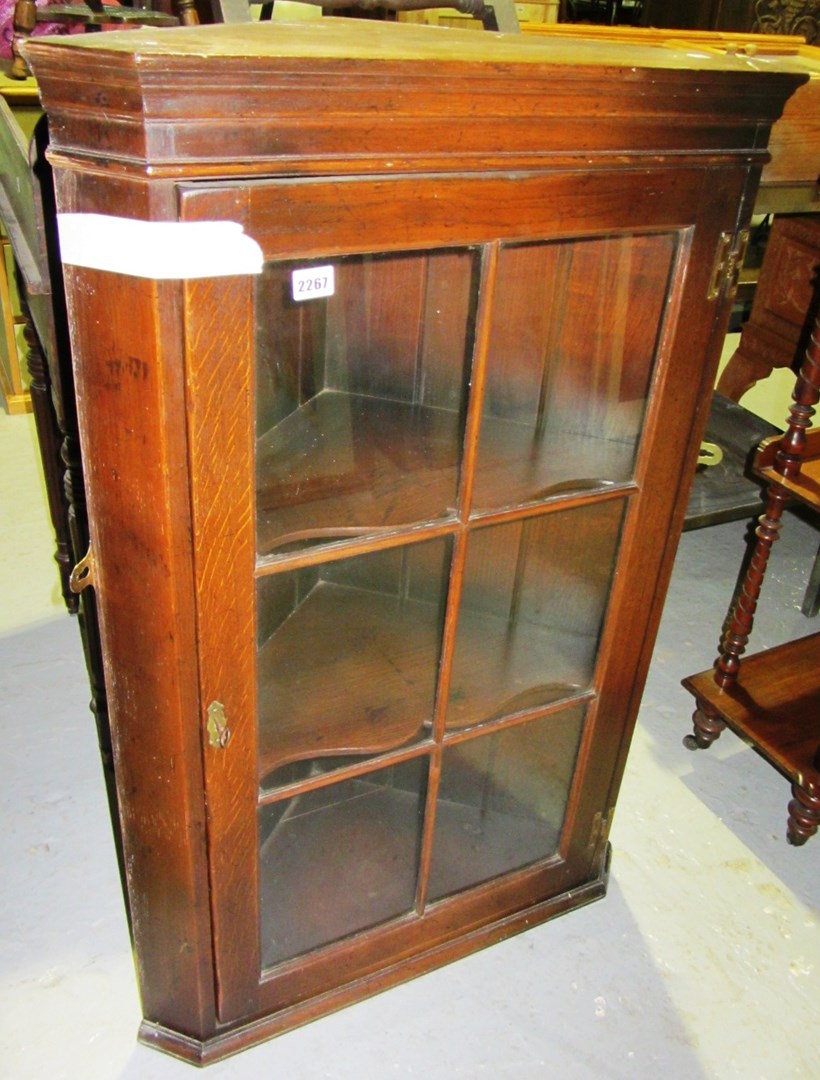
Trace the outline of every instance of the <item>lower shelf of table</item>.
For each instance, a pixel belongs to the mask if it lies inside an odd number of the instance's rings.
[[[820,427],[805,431],[803,453],[799,472],[792,476],[783,476],[776,471],[774,465],[779,445],[778,440],[769,440],[760,449],[755,461],[755,473],[768,484],[775,483],[785,488],[804,505],[815,511],[820,511]]]
[[[683,680],[683,684],[696,698],[700,708],[705,707],[793,782],[804,784],[807,775],[817,774],[817,755],[820,750],[820,632],[743,658],[736,683],[725,691],[716,684],[712,669]]]

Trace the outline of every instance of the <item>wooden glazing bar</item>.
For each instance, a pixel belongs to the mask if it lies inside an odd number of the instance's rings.
[[[471,375],[469,404],[464,439],[464,446],[458,502],[458,514],[461,521],[466,522],[470,513],[477,455],[490,335],[500,245],[497,241],[489,244],[482,250],[481,281],[475,334],[474,355]]]
[[[527,519],[548,514],[562,512],[621,498],[626,498],[639,494],[639,487],[633,481],[594,489],[589,492],[571,492],[555,496],[543,502],[532,502],[499,510],[475,511],[470,520],[470,524],[486,526]]]
[[[488,245],[482,253],[481,276],[472,368],[458,501],[458,512],[462,525],[454,540],[433,724],[433,735],[437,748],[432,757],[429,772],[416,899],[417,911],[423,911],[428,891],[441,771],[441,747],[445,733],[449,683],[451,676],[467,549],[467,522],[471,501],[479,433],[498,259],[499,244],[495,242]]]
[[[495,242],[485,248],[482,260],[482,273],[467,418],[465,430],[460,486],[458,498],[458,514],[461,524],[454,541],[445,620],[433,730],[436,742],[441,743],[445,731],[447,696],[452,666],[458,615],[461,603],[461,594],[467,551],[467,522],[471,503],[481,415],[498,257],[499,245]]]
[[[440,744],[435,746],[430,756],[421,843],[416,890],[415,910],[418,915],[422,915],[426,906],[429,889],[431,863],[436,822],[437,803],[440,786],[442,763],[442,748]]]
[[[259,556],[256,562],[255,575],[257,579],[288,570],[296,570],[340,560],[355,556],[454,535],[458,532],[461,526],[454,518],[443,522],[427,525],[390,528],[381,533],[368,528],[366,537],[347,539],[305,550],[273,556]]]
[[[442,744],[447,747],[466,742],[475,737],[504,730],[558,713],[570,705],[594,701],[596,697],[594,689],[587,689],[561,698],[546,705],[535,707],[506,715],[500,718],[486,721],[471,727],[447,731]]]
[[[289,782],[273,789],[260,792],[258,806],[266,806],[277,802],[362,776],[430,754],[432,743],[428,740],[379,755],[370,756],[360,761],[351,763],[328,772],[301,780]]]

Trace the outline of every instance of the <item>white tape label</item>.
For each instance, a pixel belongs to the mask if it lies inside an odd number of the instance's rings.
[[[335,274],[333,265],[304,268],[292,271],[292,296],[295,301],[303,301],[335,295]]]
[[[61,259],[64,264],[108,271],[136,277],[157,280],[175,280],[260,274],[263,267],[263,253],[257,242],[245,234],[241,225],[231,221],[180,222],[150,222],[102,214],[69,213],[57,215]]]

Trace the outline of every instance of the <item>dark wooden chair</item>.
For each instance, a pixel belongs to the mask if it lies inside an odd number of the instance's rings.
[[[695,696],[694,731],[684,742],[691,749],[708,748],[728,725],[791,782],[793,797],[789,805],[788,840],[800,846],[820,827],[820,632],[742,659],[750,637],[771,549],[779,534],[784,508],[794,499],[820,515],[820,428],[807,430],[820,396],[820,315],[816,317],[797,384],[786,433],[761,445],[755,468],[768,485],[765,509],[757,528],[756,543],[736,601],[729,614],[719,656],[714,669],[684,679],[684,686]]]
[[[59,569],[62,594],[68,611],[78,617],[91,694],[90,707],[95,720],[121,874],[125,875],[119,840],[119,820],[108,710],[94,590],[87,590],[80,596],[72,589],[71,572],[89,548],[89,534],[74,382],[61,266],[56,235],[56,211],[51,171],[46,154],[48,136],[45,116],[37,124],[30,144],[24,137],[9,106],[0,98],[0,156],[5,164],[0,177],[0,214],[12,248],[23,320],[32,404],[50,515],[56,543],[55,559]],[[62,9],[57,4],[44,9],[44,21],[55,22],[61,17],[94,28],[135,23],[169,26],[184,21],[198,22],[191,0],[180,0],[180,18],[159,12],[141,12],[122,9],[117,19],[109,19],[110,9],[93,0],[82,11]],[[20,8],[34,3],[20,0],[15,9],[15,31]],[[18,65],[14,77],[27,77],[27,69]],[[29,33],[34,24],[27,13],[24,17]],[[182,5],[194,12],[183,16]]]
[[[356,15],[368,18],[395,17],[396,13],[436,9],[454,9],[482,22],[484,29],[508,33],[517,33],[520,29],[513,0],[301,0],[306,3],[321,7],[327,14]],[[204,21],[232,23],[250,21],[250,0],[199,0],[198,9]],[[267,0],[261,5],[260,20],[271,19],[274,9],[274,0]]]
[[[717,391],[730,401],[739,402],[747,390],[770,375],[775,368],[798,371],[820,306],[820,216],[816,214],[776,215],[771,227],[748,321],[743,326],[738,348],[730,359],[717,385]],[[820,609],[820,550],[818,550],[802,609],[807,616],[816,615]]]
[[[196,25],[199,21],[195,6],[195,0],[176,0],[178,15],[165,10],[154,10],[150,7],[130,6],[126,4],[105,4],[100,0],[80,0],[73,4],[54,3],[44,7],[36,7],[35,0],[17,0],[14,12],[14,34],[13,45],[14,59],[9,72],[11,78],[25,79],[29,73],[21,48],[22,43],[30,36],[37,23],[57,23],[69,26],[81,26],[89,31],[97,31],[106,26],[121,28],[125,26],[148,25],[162,27],[181,24]]]

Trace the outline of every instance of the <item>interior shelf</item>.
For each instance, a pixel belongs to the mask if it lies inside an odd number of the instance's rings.
[[[552,425],[547,431],[539,432],[534,425],[485,415],[482,421],[473,500],[474,509],[483,510],[508,507],[541,500],[563,493],[605,489],[617,483],[626,483],[631,479],[636,448],[634,438],[622,439]],[[572,446],[572,454],[567,453],[567,446]]]
[[[374,754],[401,747],[431,730],[443,624],[442,613],[437,605],[321,581],[259,651],[259,772],[261,780],[277,767],[299,760],[351,754]],[[459,619],[447,721],[452,730],[571,697],[589,687],[597,641],[594,634],[571,633],[529,620],[512,621],[485,612],[463,609]]]
[[[442,519],[455,514],[461,449],[461,420],[453,411],[325,390],[268,431],[257,443],[257,544],[262,555],[312,542],[330,541],[352,535],[370,535],[427,520]],[[532,425],[493,417],[482,420],[474,504],[479,510],[500,509],[547,498],[552,494],[608,487],[631,479],[635,441],[565,430],[537,433]],[[565,453],[570,442],[574,452]]]
[[[342,754],[373,754],[406,744],[431,723],[441,635],[441,617],[435,605],[320,581],[259,652],[259,765],[261,778],[273,768],[295,760]]]
[[[579,693],[589,686],[597,643],[597,636],[571,632],[558,626],[529,620],[504,619],[481,611],[461,609],[447,712],[447,728],[458,729],[526,710],[545,706]]]
[[[312,540],[333,539],[349,530],[363,534],[442,517],[455,512],[462,424],[456,412],[384,399],[324,390],[293,412],[257,441],[257,541],[260,554]]]

